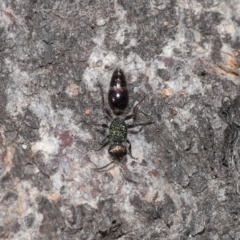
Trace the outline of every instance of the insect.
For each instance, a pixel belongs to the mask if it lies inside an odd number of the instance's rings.
[[[138,123],[126,124],[125,120],[126,121],[131,119],[135,117],[137,113],[138,105],[143,101],[145,97],[134,107],[132,113],[122,118],[119,115],[123,114],[124,111],[128,105],[129,96],[128,94],[127,85],[123,71],[121,69],[117,68],[114,72],[110,83],[110,87],[108,95],[108,101],[109,105],[113,112],[117,116],[113,119],[111,112],[105,104],[103,91],[102,87],[99,82],[101,94],[103,111],[112,119],[110,126],[106,124],[93,124],[102,127],[109,129],[109,133],[106,137],[102,142],[102,145],[97,151],[110,144],[108,151],[112,159],[110,163],[102,167],[98,168],[94,168],[94,170],[99,171],[104,169],[113,163],[117,161],[119,162],[125,158],[128,153],[132,159],[137,159],[132,156],[131,148],[131,144],[127,137],[128,129],[134,128],[138,126],[145,126],[154,123],[153,121],[142,123]],[[128,144],[128,149],[126,145],[126,144]]]

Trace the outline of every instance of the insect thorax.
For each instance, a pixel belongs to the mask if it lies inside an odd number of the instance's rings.
[[[111,123],[109,130],[109,137],[111,142],[116,142],[120,143],[126,141],[127,135],[127,128],[125,123],[123,119],[116,117]]]

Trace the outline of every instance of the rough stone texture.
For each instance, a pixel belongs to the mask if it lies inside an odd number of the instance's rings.
[[[31,239],[35,240],[70,239],[177,239],[240,239],[240,182],[239,178],[240,170],[240,73],[239,69],[240,57],[240,0],[183,0],[179,1],[167,0],[136,1],[122,0],[99,0],[73,1],[31,0],[20,1],[2,0],[0,4],[0,160],[0,239]],[[136,122],[143,122],[152,119],[155,123],[145,127],[139,133],[129,135],[135,160],[128,156],[126,161],[104,172],[95,172],[91,168],[103,166],[111,161],[106,148],[99,151],[94,150],[107,133],[91,123],[109,123],[101,109],[101,98],[97,82],[101,82],[106,97],[112,73],[118,67],[123,68],[129,85],[130,101],[126,113],[131,112],[132,107],[144,94],[148,96],[141,105]]]

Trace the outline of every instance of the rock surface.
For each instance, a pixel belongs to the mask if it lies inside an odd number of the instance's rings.
[[[240,153],[240,76],[239,66],[240,60],[240,1],[197,0],[187,1],[159,0],[143,1],[113,0],[62,1],[32,0],[20,1],[2,0],[0,4],[0,140],[0,239],[87,239],[144,239],[240,239],[240,199],[239,195]],[[91,168],[104,166],[111,161],[106,147],[98,151],[94,151],[107,132],[92,123],[110,124],[102,110],[101,96],[97,83],[102,84],[106,99],[112,73],[117,67],[122,68],[126,75],[130,96],[126,115],[143,96],[147,96],[140,106],[135,122],[155,121],[136,133],[129,133],[134,160],[128,155],[127,160],[103,172],[95,172]]]

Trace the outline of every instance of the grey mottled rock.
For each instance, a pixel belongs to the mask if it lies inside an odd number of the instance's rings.
[[[0,196],[0,239],[79,239],[84,240],[111,239],[240,239],[239,206],[240,142],[240,96],[239,92],[240,32],[240,2],[236,0],[223,1],[213,0],[174,1],[170,0],[106,1],[93,0],[85,1],[14,1],[2,0],[0,4]],[[127,160],[103,172],[94,172],[92,168],[104,166],[111,161],[107,148],[95,151],[108,132],[91,123],[110,123],[101,109],[101,97],[97,82],[103,86],[105,99],[113,71],[119,67],[125,72],[130,95],[129,104],[125,114],[129,113],[134,105],[146,94],[146,99],[142,102],[135,122],[155,121],[135,134],[129,133],[134,160],[128,155]]]

